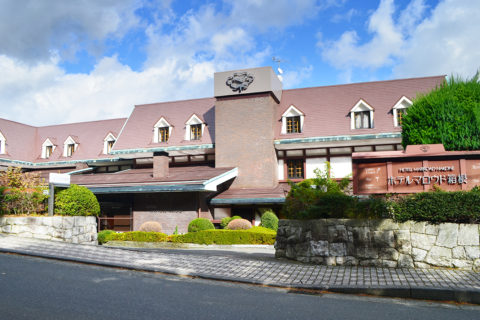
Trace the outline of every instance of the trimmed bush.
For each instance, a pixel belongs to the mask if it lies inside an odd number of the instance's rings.
[[[212,222],[209,220],[205,218],[198,218],[191,221],[188,226],[188,232],[196,232],[204,230],[216,229],[215,228]]]
[[[110,235],[115,234],[115,231],[111,230],[103,230],[99,232],[98,231],[97,239],[99,244],[103,244],[111,240],[111,239]]]
[[[148,222],[144,222],[139,228],[139,231],[150,232],[162,232],[162,227],[160,223],[155,221],[146,221]]]
[[[167,241],[167,235],[163,233],[155,232],[133,231],[129,232],[115,233],[107,235],[107,241],[129,241],[150,242],[162,242]]]
[[[100,212],[100,207],[98,201],[96,197],[88,188],[81,186],[75,185],[71,185],[69,188],[62,190],[55,195],[55,213],[59,215],[78,216],[98,216]]]
[[[245,219],[237,219],[230,221],[231,222],[227,225],[226,229],[233,230],[247,230],[251,228],[252,228],[252,226],[251,222]]]
[[[267,228],[277,231],[278,229],[278,223],[279,219],[278,218],[272,210],[267,210],[269,211],[265,211],[261,217],[261,226]]]
[[[468,192],[463,191],[451,192],[447,192],[443,191],[418,193],[398,200],[398,202],[392,204],[395,219],[401,222],[409,220],[420,221],[427,221],[437,223],[447,222],[460,223],[480,223],[480,192],[475,189]]]
[[[241,217],[239,216],[235,216],[231,217],[226,217],[221,219],[221,222],[220,226],[225,229],[229,223],[233,220],[237,219],[241,219]]]
[[[211,244],[227,245],[238,244],[265,244],[272,245],[275,243],[276,233],[272,230],[260,227],[254,227],[248,230],[227,230],[223,229],[213,230],[207,230],[179,235],[173,235],[169,237],[171,242],[182,243]]]

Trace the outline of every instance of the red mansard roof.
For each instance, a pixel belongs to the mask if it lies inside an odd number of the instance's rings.
[[[373,134],[382,133],[400,132],[402,128],[394,127],[392,108],[404,95],[412,101],[419,93],[427,93],[445,81],[445,76],[430,77],[360,83],[288,90],[284,90],[282,94],[282,100],[277,110],[276,118],[277,122],[275,138],[280,139],[302,138],[341,135]],[[352,130],[350,126],[350,111],[361,98],[374,109],[374,129],[358,129]],[[292,104],[306,115],[302,133],[294,134],[281,134],[281,121],[282,115]]]

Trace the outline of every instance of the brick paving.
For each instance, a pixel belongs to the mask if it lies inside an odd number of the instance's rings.
[[[151,271],[221,280],[225,280],[292,288],[326,290],[337,292],[366,293],[380,295],[440,300],[451,300],[476,303],[480,304],[480,272],[445,269],[400,269],[373,267],[343,266],[320,266],[270,258],[257,258],[217,254],[211,255],[207,253],[197,254],[182,253],[177,250],[170,252],[150,250],[151,251],[130,250],[90,245],[82,245],[9,236],[0,234],[0,252],[7,252],[109,266],[129,268],[137,270]]]

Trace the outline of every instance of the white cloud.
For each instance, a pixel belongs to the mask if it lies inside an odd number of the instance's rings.
[[[322,50],[322,57],[338,69],[350,70],[353,68],[377,68],[393,62],[391,59],[392,50],[394,50],[402,45],[402,35],[394,24],[392,17],[394,10],[394,5],[393,0],[382,0],[378,8],[370,17],[368,23],[368,31],[373,34],[372,39],[368,42],[361,44],[359,37],[356,31],[348,31],[343,33],[339,40],[331,42],[320,41],[318,45]]]
[[[228,0],[224,2],[230,3],[232,7],[232,11],[230,19],[231,23],[236,24],[240,23],[257,29],[262,32],[266,31],[270,28],[284,28],[290,25],[300,25],[307,19],[314,17],[320,10],[338,3],[340,1],[335,1],[329,0],[325,1],[309,0],[299,0],[295,1],[287,0],[277,0],[273,2],[269,0]]]
[[[456,74],[466,77],[472,77],[480,66],[480,43],[477,39],[480,32],[480,24],[478,20],[480,16],[480,6],[477,0],[448,0],[439,4],[432,13],[431,17],[421,22],[416,28],[411,37],[404,45],[399,55],[400,63],[394,67],[394,74],[401,77],[408,76],[434,75],[443,74]]]
[[[230,10],[219,9],[212,3],[180,15],[168,7],[170,0],[147,1],[121,0],[93,1],[86,6],[76,2],[57,0],[47,1],[25,0],[34,8],[19,15],[18,19],[24,23],[16,22],[6,14],[20,9],[16,1],[7,0],[0,11],[0,30],[0,38],[4,37],[12,27],[19,27],[18,38],[23,40],[15,42],[15,38],[6,38],[5,46],[0,47],[0,117],[35,125],[75,122],[128,116],[135,104],[213,96],[213,72],[263,65],[272,55],[270,45],[258,42],[255,36],[272,28],[282,28],[294,24],[300,24],[324,6],[336,5],[337,1],[299,1],[293,9],[290,1],[280,0],[273,11],[267,1],[248,1],[244,4],[250,8],[256,8],[258,14],[250,20],[242,17],[238,0],[230,3]],[[120,62],[117,56],[99,57],[91,72],[84,74],[69,74],[59,66],[65,57],[86,46],[101,45],[104,40],[122,36],[139,25],[143,25],[147,41],[144,48],[147,57],[140,71],[136,71]],[[312,73],[311,66],[285,75],[286,83],[290,85],[297,83]],[[138,20],[133,11],[140,6],[144,6],[151,14],[150,22]],[[278,19],[266,19],[266,15],[278,15]]]
[[[46,61],[50,59],[52,52],[60,52],[62,57],[70,58],[84,45],[94,54],[98,54],[102,45],[103,40],[108,36],[120,37],[130,28],[139,22],[133,13],[140,3],[132,0],[116,0],[94,1],[76,1],[54,0],[43,1],[33,0],[3,0],[1,4],[0,17],[0,38],[2,42],[0,49],[0,54],[15,57],[27,62]]]
[[[477,1],[471,0],[444,0],[432,9],[430,17],[425,18],[427,7],[424,0],[413,0],[401,11],[395,10],[394,0],[382,0],[379,6],[370,17],[368,23],[368,30],[372,37],[366,41],[362,41],[355,30],[345,31],[338,40],[330,41],[319,38],[317,45],[321,51],[322,58],[340,71],[345,80],[350,81],[353,73],[367,69],[376,70],[383,68],[391,68],[394,77],[422,76],[454,73],[464,76],[472,76],[480,65],[480,42],[476,41],[480,30],[478,19],[480,15],[480,7]]]
[[[334,14],[330,20],[335,23],[346,22],[350,22],[352,18],[353,17],[359,14],[359,11],[353,8],[352,8],[345,13],[341,14]]]

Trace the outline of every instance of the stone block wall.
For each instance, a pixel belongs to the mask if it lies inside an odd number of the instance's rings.
[[[328,265],[350,265],[392,267],[415,267],[419,268],[440,267],[449,267],[469,270],[480,271],[480,224],[456,224],[452,223],[432,224],[424,222],[413,222],[397,223],[390,219],[378,220],[344,219],[319,219],[317,220],[280,220],[275,246],[276,252],[276,257],[282,257],[304,262]]]
[[[97,221],[96,217],[90,216],[54,216],[50,217],[6,217],[0,218],[0,233],[19,235],[18,236],[49,240],[62,241],[72,243],[93,244],[97,244]]]

